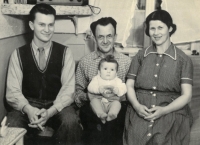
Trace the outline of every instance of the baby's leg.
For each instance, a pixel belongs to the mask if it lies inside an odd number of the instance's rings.
[[[121,103],[118,101],[114,101],[112,102],[111,102],[109,110],[108,115],[106,120],[109,121],[116,119],[119,112],[121,108]]]
[[[107,115],[108,114],[104,112],[106,111],[104,111],[102,106],[101,99],[95,98],[93,98],[90,102],[90,104],[94,113],[101,119],[102,123],[105,123],[106,121]]]

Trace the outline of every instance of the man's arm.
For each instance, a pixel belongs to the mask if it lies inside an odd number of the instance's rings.
[[[7,80],[6,97],[6,99],[9,105],[13,107],[16,110],[21,111],[27,114],[31,123],[32,120],[36,120],[39,118],[34,114],[40,109],[31,106],[28,101],[24,96],[22,93],[22,80],[23,76],[22,71],[20,67],[19,60],[17,54],[17,50],[15,50],[11,56],[9,64]]]
[[[55,100],[53,106],[50,108],[49,112],[54,113],[60,112],[62,109],[66,107],[71,105],[74,101],[74,97],[73,97],[75,89],[75,64],[71,50],[68,48],[66,51],[65,57],[64,64],[62,71],[61,78],[61,82],[62,86]]]
[[[80,107],[84,105],[86,101],[89,101],[88,96],[85,91],[87,87],[89,82],[88,81],[86,77],[85,72],[86,66],[84,66],[88,64],[84,64],[84,62],[85,61],[81,60],[78,65],[76,72],[76,85],[75,98],[75,102],[78,107]]]
[[[23,76],[22,71],[20,67],[19,60],[17,54],[17,50],[15,50],[12,54],[10,60],[8,70],[7,80],[6,97],[8,104],[14,108],[16,110],[22,111],[23,107],[28,104],[28,100],[26,99],[22,93],[22,80]]]

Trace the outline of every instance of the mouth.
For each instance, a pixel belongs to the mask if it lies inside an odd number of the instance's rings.
[[[161,37],[155,37],[153,38],[157,41],[161,39]]]
[[[43,34],[44,36],[48,37],[52,34]]]

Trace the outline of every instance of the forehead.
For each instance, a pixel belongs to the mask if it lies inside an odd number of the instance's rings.
[[[165,23],[159,20],[152,20],[149,22],[149,26],[167,26]]]
[[[106,67],[115,68],[117,66],[116,63],[110,62],[103,62],[101,65],[101,67]]]
[[[105,36],[110,34],[114,35],[114,26],[113,28],[112,24],[107,24],[109,25],[103,26],[98,24],[96,28],[96,33],[97,37],[99,35],[104,35]]]
[[[35,15],[35,20],[33,20],[37,22],[50,23],[54,23],[55,19],[54,15],[52,14],[46,14],[48,15],[37,12]]]

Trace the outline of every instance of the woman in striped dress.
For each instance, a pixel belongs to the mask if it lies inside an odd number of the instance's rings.
[[[146,19],[146,33],[152,40],[152,45],[145,49],[139,51],[134,57],[128,74],[127,87],[127,94],[130,104],[127,108],[124,135],[124,145],[189,145],[189,140],[190,128],[192,120],[190,109],[187,104],[191,100],[192,94],[192,88],[193,68],[191,60],[186,54],[179,49],[170,41],[170,37],[176,30],[176,26],[173,22],[169,13],[163,10],[158,10],[151,13]]]

